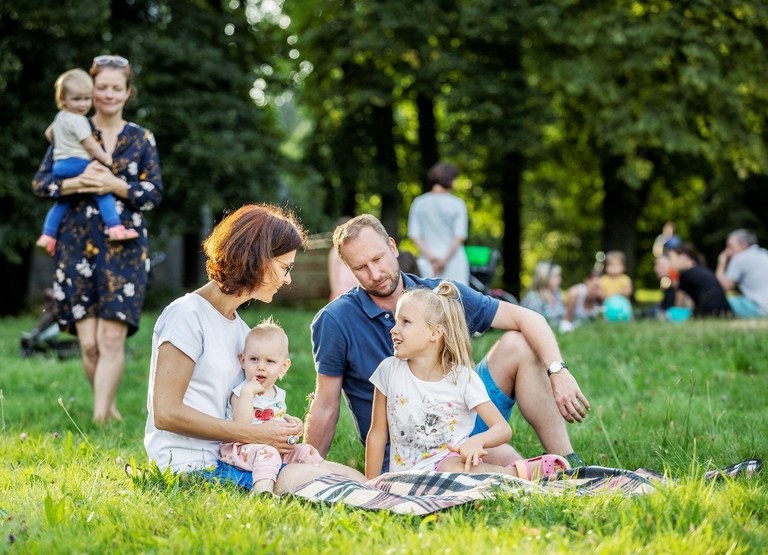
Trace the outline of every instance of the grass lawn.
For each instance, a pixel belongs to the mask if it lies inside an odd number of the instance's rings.
[[[564,357],[593,406],[587,422],[570,426],[573,442],[582,458],[591,463],[632,469],[643,467],[668,473],[676,484],[639,499],[607,494],[587,498],[538,496],[504,497],[443,511],[427,517],[397,516],[342,507],[310,504],[296,499],[250,497],[235,489],[173,479],[137,488],[121,470],[126,461],[146,462],[142,444],[151,331],[157,312],[145,314],[140,332],[129,340],[126,370],[118,398],[125,421],[98,428],[89,422],[92,399],[78,359],[18,358],[18,334],[33,327],[33,317],[1,320],[0,371],[2,429],[0,447],[0,553],[250,552],[263,553],[436,553],[732,553],[768,553],[768,470],[754,478],[712,483],[702,481],[703,471],[768,453],[768,321],[690,322],[679,324],[645,321],[620,324],[598,323],[559,337]],[[313,311],[261,307],[241,312],[250,324],[272,312],[289,332],[293,364],[284,382],[292,415],[303,416],[314,379],[308,327]],[[345,412],[329,458],[362,468],[362,449],[355,439],[350,417]],[[513,442],[527,457],[541,453],[537,439],[516,410],[512,418]],[[477,359],[497,337],[491,332],[476,340]]]

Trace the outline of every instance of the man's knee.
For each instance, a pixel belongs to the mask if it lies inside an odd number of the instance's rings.
[[[503,361],[515,361],[516,365],[520,365],[522,362],[536,360],[537,357],[531,346],[521,332],[515,331],[507,331],[502,335],[494,346],[488,356]]]

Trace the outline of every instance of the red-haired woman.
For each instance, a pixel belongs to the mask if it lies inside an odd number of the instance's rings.
[[[252,474],[221,462],[218,457],[220,442],[271,444],[283,455],[293,449],[302,431],[302,420],[286,415],[286,422],[272,421],[257,425],[225,419],[226,402],[233,387],[244,379],[238,358],[250,328],[236,312],[240,306],[253,300],[269,303],[282,285],[291,284],[291,274],[297,250],[305,245],[306,235],[299,223],[288,213],[277,207],[268,205],[246,205],[222,220],[203,244],[208,259],[206,267],[210,281],[199,289],[176,300],[163,311],[154,327],[148,398],[148,414],[144,442],[149,457],[161,468],[183,473],[200,472],[213,479],[230,481],[248,489],[252,488]],[[317,465],[291,464],[282,469],[275,486],[275,494],[288,491],[319,474],[336,473],[364,481],[363,475],[343,465],[325,461]]]

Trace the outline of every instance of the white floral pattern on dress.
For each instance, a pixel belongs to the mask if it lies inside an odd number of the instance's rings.
[[[82,259],[77,265],[76,263],[76,269],[78,273],[84,277],[88,278],[93,275],[93,271],[91,266],[86,259]]]

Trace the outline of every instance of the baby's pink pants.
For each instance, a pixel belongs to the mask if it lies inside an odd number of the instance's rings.
[[[288,454],[282,457],[274,447],[262,444],[223,443],[220,447],[220,460],[226,463],[241,469],[252,471],[253,481],[268,479],[275,481],[282,465],[294,463],[317,464],[324,460],[315,448],[308,444],[299,444]]]

